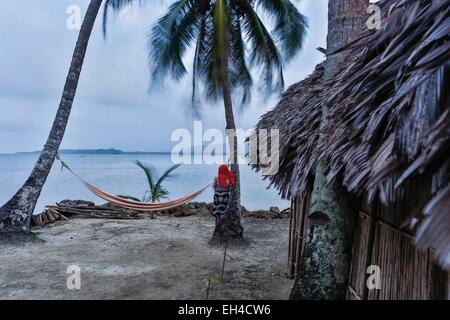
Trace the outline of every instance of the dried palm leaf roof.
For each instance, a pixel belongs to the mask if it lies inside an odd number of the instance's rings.
[[[280,128],[280,170],[277,175],[268,177],[285,198],[294,196],[305,190],[319,157],[327,162],[328,180],[339,179],[348,190],[359,194],[367,193],[372,201],[377,196],[383,203],[393,202],[398,190],[410,183],[418,184],[426,177],[433,178],[433,189],[426,206],[416,212],[414,217],[422,221],[415,237],[420,246],[434,248],[441,265],[450,267],[450,58],[450,2],[446,0],[423,1],[419,0],[398,1],[384,0],[377,3],[385,14],[381,29],[376,31],[368,30],[357,40],[342,50],[349,50],[349,58],[330,83],[324,83],[316,70],[312,76],[288,89],[275,109],[263,116],[256,129]],[[326,126],[320,126],[322,102],[328,107]],[[321,87],[325,91],[317,92]]]
[[[270,178],[271,183],[277,187],[284,198],[288,198],[306,189],[307,181],[306,177],[308,172],[313,171],[318,154],[315,153],[321,119],[321,102],[320,93],[322,88],[320,85],[324,72],[324,68],[323,64],[319,64],[311,75],[304,80],[290,87],[283,93],[280,101],[276,107],[271,111],[262,116],[258,124],[257,129],[266,129],[275,128],[279,130],[280,138],[279,154],[280,164],[279,162],[280,171],[275,176],[268,176],[265,178]],[[255,167],[256,171],[260,169],[256,164]]]

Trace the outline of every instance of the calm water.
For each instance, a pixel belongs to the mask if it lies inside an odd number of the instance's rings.
[[[146,156],[124,155],[63,155],[64,160],[78,173],[94,185],[111,194],[123,194],[135,196],[141,198],[146,189],[146,180],[142,171],[133,163],[136,159],[154,167],[160,172],[172,165],[170,155],[150,155]],[[67,171],[61,172],[59,163],[55,163],[40,198],[35,212],[41,212],[45,205],[52,204],[64,199],[82,199],[102,203],[102,201],[92,194],[73,176]],[[242,204],[251,210],[267,209],[271,206],[277,206],[282,209],[290,206],[289,202],[280,198],[275,189],[266,190],[268,182],[262,180],[260,175],[250,170],[249,166],[241,165]],[[8,200],[23,183],[28,176],[37,158],[35,154],[26,154],[22,155],[0,155],[0,205]],[[174,177],[165,181],[165,188],[170,191],[169,198],[176,198],[193,192],[203,187],[211,182],[216,174],[217,165],[183,165],[174,172]],[[212,190],[209,189],[199,196],[198,201],[212,202]]]

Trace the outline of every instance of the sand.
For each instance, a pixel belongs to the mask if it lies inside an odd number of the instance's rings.
[[[207,244],[213,230],[213,220],[208,216],[194,215],[187,217],[160,217],[156,219],[128,220],[75,219],[37,230],[38,235],[36,240],[18,244],[9,242],[0,242],[0,299],[206,299],[205,280],[209,278],[220,278],[223,258],[223,247],[214,247]],[[223,287],[219,284],[212,288],[209,299],[287,299],[293,282],[285,276],[287,257],[289,219],[269,219],[243,218],[247,245],[228,248],[229,257],[226,262]],[[71,264],[80,267],[80,289],[67,289],[67,280],[70,275],[66,271]]]

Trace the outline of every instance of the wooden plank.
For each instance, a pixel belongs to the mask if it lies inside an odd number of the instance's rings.
[[[287,272],[287,276],[290,278],[294,277],[293,276],[293,258],[292,260],[293,255],[293,251],[294,243],[293,245],[294,239],[294,233],[295,231],[293,227],[293,223],[295,218],[295,198],[291,200],[291,210],[290,223],[289,232],[288,251]]]
[[[394,184],[390,183],[385,186],[387,192],[396,199],[387,206],[377,201],[372,205],[362,202],[361,207],[367,212],[360,212],[355,233],[355,242],[353,248],[350,277],[347,293],[347,299],[355,299],[355,295],[359,296],[364,299],[374,300],[393,299],[399,300],[424,299],[450,299],[448,273],[441,270],[433,261],[432,251],[419,251],[414,244],[414,236],[412,231],[400,229],[412,212],[416,212],[421,209],[429,197],[431,188],[431,178],[425,178],[405,185],[401,188],[394,188]],[[376,265],[380,267],[381,275],[381,290],[368,290],[365,282],[367,276],[363,267],[364,258],[366,258],[366,265]],[[369,230],[364,226],[363,217],[371,218],[372,222]],[[438,183],[436,177],[433,181],[433,188]],[[368,238],[365,233],[369,234]]]
[[[380,259],[380,240],[379,242],[380,236],[380,228],[379,224],[375,224],[374,227],[373,241],[371,245],[372,245],[372,253],[370,261],[371,266],[372,265],[380,265],[379,261]],[[379,294],[379,290],[368,290],[366,295],[368,300],[378,300]]]
[[[350,284],[348,287],[348,295],[349,293],[348,298],[350,300],[362,300],[362,298],[357,292]]]
[[[305,243],[305,235],[307,231],[308,226],[307,221],[307,213],[309,209],[310,205],[310,193],[304,198],[301,196],[297,196],[291,201],[292,211],[289,234],[288,264],[287,269],[287,274],[289,278],[294,278],[299,271],[300,263],[301,258]]]
[[[369,261],[369,248],[371,245],[369,242],[371,238],[372,226],[371,228],[372,220],[368,213],[360,212],[358,218],[356,226],[350,273],[349,288],[352,287],[358,297],[364,298],[366,295],[366,272]]]

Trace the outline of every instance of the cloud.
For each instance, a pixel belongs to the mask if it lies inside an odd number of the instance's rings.
[[[70,120],[63,143],[64,148],[79,148],[114,147],[126,150],[167,150],[171,148],[170,134],[173,129],[182,127],[191,128],[193,119],[189,111],[191,95],[189,76],[179,82],[170,82],[163,90],[149,91],[149,73],[147,65],[147,35],[151,25],[166,11],[170,1],[154,1],[140,8],[135,7],[110,19],[108,38],[104,41],[101,30],[101,14],[98,18],[90,42]],[[78,4],[85,13],[89,0],[30,0],[25,2],[15,1],[3,4],[0,14],[0,29],[8,31],[0,33],[0,126],[0,153],[40,149],[44,144],[57,108],[78,32],[66,28],[67,6]],[[302,53],[284,70],[287,86],[305,77],[323,57],[315,48],[319,46],[325,46],[327,13],[326,1],[304,0],[296,3],[309,20],[310,28]],[[260,116],[275,105],[277,96],[267,100],[255,98],[245,111],[237,117],[237,124],[244,128],[253,127]],[[221,104],[214,107],[204,101],[202,114],[205,128],[215,127],[224,128],[224,113]]]

